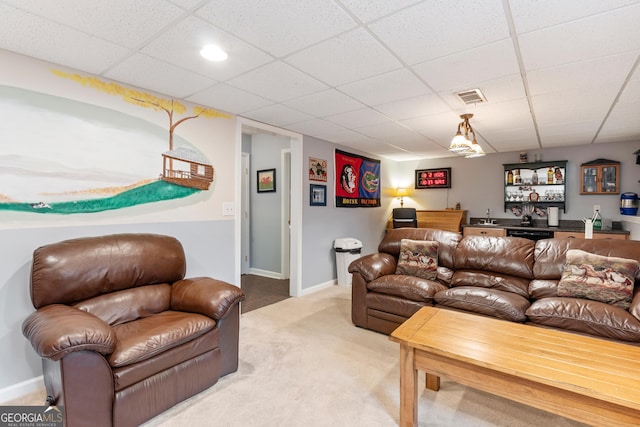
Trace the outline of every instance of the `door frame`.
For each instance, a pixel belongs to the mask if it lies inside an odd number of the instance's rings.
[[[251,158],[250,153],[241,152],[241,165],[240,169],[241,179],[241,193],[239,206],[240,214],[239,220],[241,227],[241,238],[239,241],[241,246],[240,259],[240,266],[241,264],[240,274],[248,274],[250,271],[250,211],[251,207],[250,202],[251,199],[250,194],[251,185],[250,184],[250,172]]]
[[[236,200],[241,200],[242,194],[242,139],[243,129],[250,129],[259,133],[264,133],[281,136],[288,137],[290,141],[290,205],[291,209],[290,216],[289,284],[289,292],[291,296],[302,296],[302,207],[304,172],[302,157],[303,147],[303,135],[301,134],[238,116],[236,132],[236,175],[235,180]],[[241,252],[242,226],[236,212],[235,225],[235,276],[238,284],[240,283],[241,269]]]

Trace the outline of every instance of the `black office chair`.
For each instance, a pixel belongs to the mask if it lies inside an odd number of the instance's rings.
[[[417,216],[415,208],[394,208],[392,215],[393,228],[417,228]]]

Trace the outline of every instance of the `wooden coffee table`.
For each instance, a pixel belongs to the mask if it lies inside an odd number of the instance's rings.
[[[459,383],[572,419],[597,426],[640,426],[640,348],[610,341],[444,309],[424,307],[391,334],[390,340],[400,343],[400,426],[417,426],[417,370],[427,371],[427,387],[438,390],[440,375]]]

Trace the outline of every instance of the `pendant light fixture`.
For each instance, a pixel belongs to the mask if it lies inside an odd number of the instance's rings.
[[[462,120],[458,125],[457,132],[450,144],[449,151],[461,155],[463,155],[467,158],[471,158],[484,156],[485,154],[483,150],[476,140],[475,132],[469,122],[469,119],[473,117],[473,114],[463,114],[460,116]]]

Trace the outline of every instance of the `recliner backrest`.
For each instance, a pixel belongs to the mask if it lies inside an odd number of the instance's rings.
[[[43,246],[34,251],[30,287],[32,303],[36,309],[54,303],[71,304],[108,293],[151,284],[172,283],[183,278],[186,272],[186,261],[183,248],[179,241],[173,237],[154,234],[135,233],[104,236],[79,238]]]

